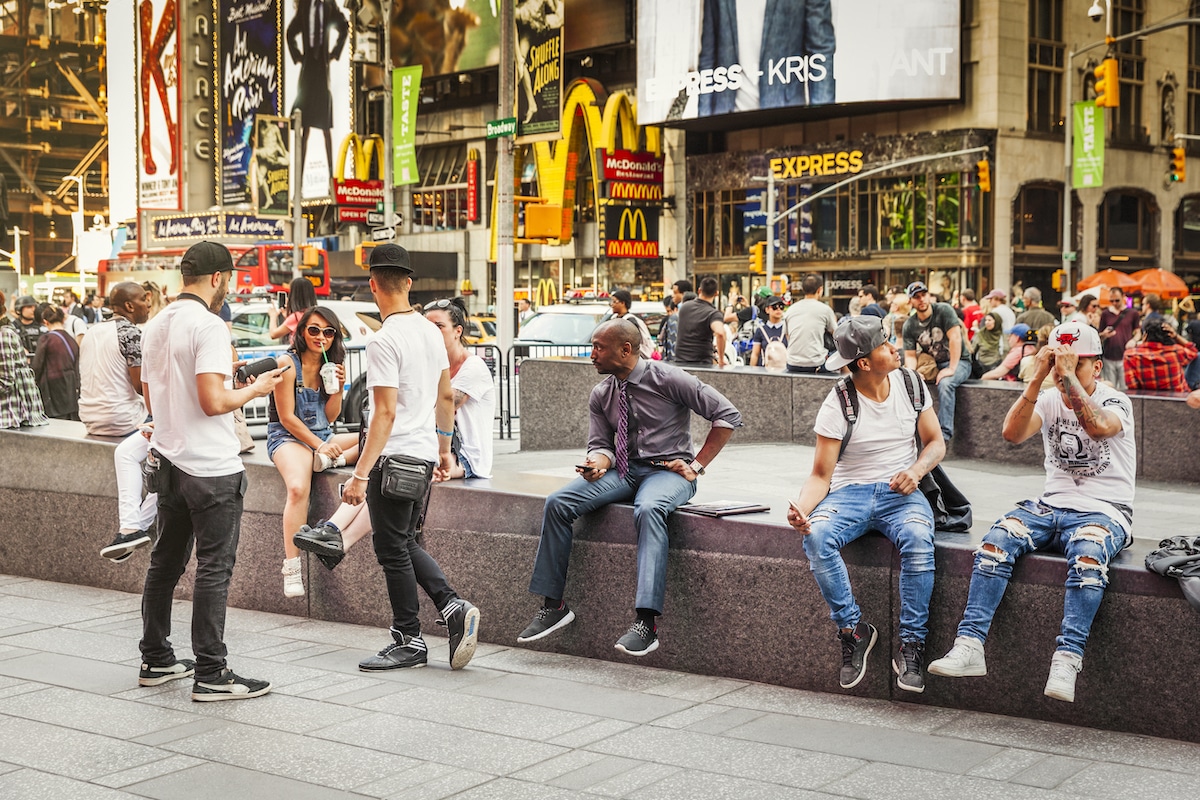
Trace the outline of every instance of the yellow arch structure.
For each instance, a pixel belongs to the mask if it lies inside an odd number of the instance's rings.
[[[351,178],[359,180],[369,180],[371,163],[375,160],[380,180],[384,175],[385,146],[382,136],[376,134],[361,138],[356,134],[352,133],[346,136],[340,147],[337,162],[342,179]],[[352,175],[346,176],[346,156],[352,154]]]

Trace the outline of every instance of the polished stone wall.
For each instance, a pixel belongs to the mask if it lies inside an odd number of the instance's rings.
[[[767,373],[760,369],[742,367],[731,369],[687,369],[701,380],[722,392],[741,411],[746,426],[734,433],[734,443],[792,442],[811,446],[815,441],[813,426],[818,409],[833,385],[833,376]],[[587,441],[588,394],[599,379],[589,361],[578,359],[548,359],[522,362],[520,380],[520,425],[522,450],[581,449]],[[1138,479],[1200,483],[1200,451],[1189,434],[1200,422],[1200,413],[1186,406],[1183,394],[1151,393],[1132,395],[1138,451]],[[948,456],[1006,464],[1040,466],[1044,459],[1042,440],[1036,436],[1017,446],[1004,441],[1001,434],[1004,417],[1024,385],[998,381],[972,382],[961,386],[957,395],[955,435],[948,446]],[[698,450],[709,428],[707,422],[693,414],[692,436]]]

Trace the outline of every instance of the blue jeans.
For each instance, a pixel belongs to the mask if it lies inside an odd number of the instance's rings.
[[[1063,619],[1056,649],[1082,656],[1093,620],[1108,582],[1108,565],[1112,557],[1128,545],[1127,532],[1122,521],[1103,514],[1081,512],[1057,508],[1035,500],[1025,500],[991,527],[983,542],[999,551],[994,552],[982,546],[976,551],[967,605],[957,634],[985,641],[996,610],[1003,596],[1017,558],[1036,549],[1066,554],[1068,563]],[[1083,562],[1084,557],[1093,560],[1094,564]]]
[[[1200,358],[1192,360],[1187,366],[1184,374],[1185,380],[1189,389],[1194,391],[1195,389],[1200,388]]]
[[[965,357],[959,360],[957,368],[953,375],[945,379],[936,385],[939,403],[937,413],[939,424],[944,438],[947,442],[953,437],[956,405],[956,393],[959,386],[970,378],[971,370],[970,359]],[[939,370],[949,365],[939,365]]]
[[[197,565],[193,591],[191,636],[197,679],[215,678],[226,665],[227,648],[223,640],[228,590],[236,555],[247,480],[245,471],[217,477],[197,477],[188,475],[162,459],[162,469],[170,470],[170,489],[158,494],[158,538],[152,551],[142,597],[143,636],[140,645],[143,662],[159,666],[175,663],[175,655],[169,639],[174,590],[189,561],[194,543]]]
[[[811,533],[803,538],[803,546],[819,588],[830,609],[831,620],[841,629],[853,628],[861,620],[861,611],[853,595],[841,549],[871,530],[878,530],[897,546],[901,557],[899,584],[901,607],[899,629],[901,642],[923,642],[927,634],[929,607],[934,578],[934,532],[932,510],[920,490],[904,496],[882,483],[847,485],[826,496],[810,515]]]
[[[637,533],[637,587],[635,608],[646,608],[661,613],[664,605],[668,548],[667,517],[695,495],[696,484],[671,471],[650,466],[643,462],[633,462],[623,480],[613,468],[592,483],[580,477],[547,497],[544,509],[542,530],[529,590],[533,594],[551,598],[563,598],[573,537],[573,523],[578,517],[610,504],[633,500],[635,525]]]

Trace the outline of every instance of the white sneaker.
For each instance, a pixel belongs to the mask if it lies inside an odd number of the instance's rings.
[[[1082,657],[1066,651],[1056,651],[1052,659],[1049,675],[1044,691],[1045,696],[1067,702],[1074,702],[1076,679],[1082,668]]]
[[[283,564],[282,573],[284,577],[284,593],[286,597],[299,597],[304,595],[305,591],[302,578],[301,560],[299,556],[291,559],[285,559]]]
[[[945,656],[932,662],[928,666],[927,671],[932,674],[949,677],[985,676],[987,673],[983,643],[973,637],[960,636],[955,639],[955,644]]]
[[[314,473],[319,473],[331,468],[338,468],[346,466],[346,461],[344,456],[340,455],[335,459],[331,459],[327,456],[321,453],[314,451],[313,462],[313,469]]]

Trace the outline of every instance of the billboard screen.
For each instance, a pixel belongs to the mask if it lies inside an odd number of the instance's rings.
[[[255,193],[250,180],[256,133],[255,120],[257,115],[275,115],[279,113],[281,62],[278,34],[280,14],[279,0],[220,0],[220,64],[221,140],[221,203],[227,205],[251,203]]]
[[[281,113],[288,115],[297,107],[301,110],[301,127],[297,132],[302,162],[302,199],[318,199],[331,197],[331,163],[340,144],[351,131],[351,81],[348,13],[337,0],[297,0],[285,3],[285,103]]]
[[[928,100],[956,100],[960,94],[960,0],[801,0],[638,0],[637,40],[638,122],[643,125],[686,120],[774,108],[802,108],[821,105]]]
[[[178,9],[174,0],[142,0],[137,7],[138,131],[138,204],[141,208],[180,209],[180,177],[179,84],[176,71],[178,56]]]
[[[457,2],[409,3],[393,3],[390,31],[392,67],[422,66],[424,77],[493,67],[499,64],[499,24],[496,0],[457,0]],[[535,4],[528,0],[517,6]]]

